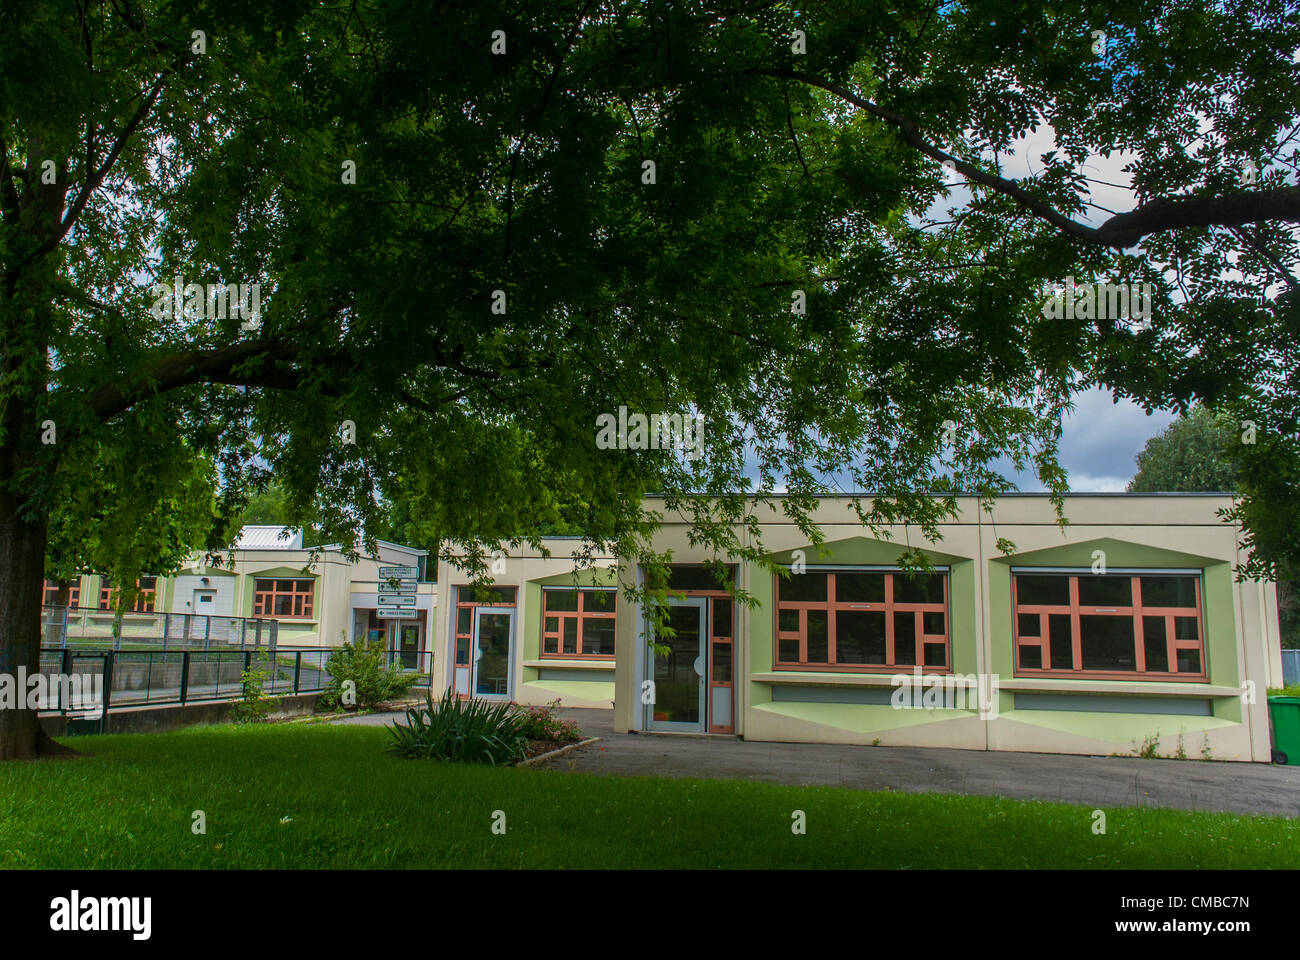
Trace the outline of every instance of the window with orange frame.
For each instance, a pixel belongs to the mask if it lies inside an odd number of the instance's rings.
[[[1168,680],[1205,680],[1206,672],[1200,572],[1127,571],[1098,574],[1090,572],[1013,570],[1013,602],[1017,676],[1086,676],[1104,679],[1150,678]]]
[[[613,660],[615,656],[615,624],[616,590],[593,588],[543,588],[543,616],[542,657]]]
[[[946,570],[910,574],[898,568],[808,568],[803,572],[777,577],[776,669],[848,672],[882,672],[919,667],[924,672],[948,672],[952,669],[949,646],[948,575]]]
[[[58,593],[59,585],[57,581],[51,580],[45,580],[43,590],[42,604],[46,606],[56,605],[58,601]],[[79,607],[80,591],[80,584],[79,579],[70,583],[68,592],[66,605],[71,608]]]
[[[150,613],[155,611],[157,577],[142,577],[137,582],[137,591],[133,607],[125,612]],[[99,605],[98,609],[107,611],[115,608],[119,588],[111,586],[105,581],[101,581],[101,586],[99,592]]]
[[[308,619],[313,616],[314,589],[315,581],[311,579],[255,579],[254,590],[254,615],[281,618],[297,618]]]

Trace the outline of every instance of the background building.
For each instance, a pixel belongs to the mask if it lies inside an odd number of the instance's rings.
[[[302,531],[278,526],[245,526],[229,553],[230,563],[219,567],[207,564],[200,555],[173,577],[141,577],[139,594],[124,629],[142,637],[164,636],[164,619],[182,618],[179,626],[169,622],[166,635],[188,637],[228,618],[263,618],[276,620],[278,646],[333,647],[359,639],[384,640],[387,649],[401,651],[413,663],[427,664],[435,598],[435,585],[427,580],[427,551],[379,540],[375,554],[350,561],[337,544],[315,548],[304,546]],[[68,634],[82,639],[111,638],[115,590],[99,575],[83,575],[69,596]],[[414,616],[397,618],[378,603],[380,567],[406,567],[415,570]],[[47,581],[44,600],[51,605],[57,594],[57,585]]]

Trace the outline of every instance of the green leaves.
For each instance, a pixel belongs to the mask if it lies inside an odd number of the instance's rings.
[[[1174,422],[1161,434],[1151,439],[1137,458],[1138,471],[1126,488],[1133,492],[1190,491],[1218,492],[1235,491],[1237,484],[1237,473],[1228,456],[1238,433],[1238,425],[1225,418],[1214,416],[1207,408],[1195,407],[1184,417]]]
[[[0,395],[57,421],[66,446],[26,449],[0,483],[54,523],[56,565],[169,563],[161,542],[226,544],[246,500],[274,472],[293,520],[318,520],[320,538],[356,547],[393,528],[471,559],[488,543],[578,529],[600,549],[641,556],[654,534],[647,493],[694,520],[696,539],[743,560],[765,556],[746,520],[764,502],[804,529],[817,498],[835,490],[860,491],[859,518],[872,529],[909,522],[929,536],[951,505],[929,491],[997,493],[1011,485],[996,464],[1031,465],[1054,494],[1067,489],[1056,455],[1062,414],[1074,389],[1099,382],[1152,407],[1202,402],[1280,404],[1294,385],[1276,380],[1283,323],[1264,295],[1300,254],[1288,223],[1158,230],[1124,253],[1087,234],[1110,201],[1092,165],[1098,156],[1124,157],[1137,202],[1239,197],[1244,159],[1259,163],[1259,189],[1285,182],[1285,139],[1300,111],[1300,21],[1281,0],[1219,8],[1124,0],[1102,9],[1076,2],[867,5],[839,0],[796,11],[784,5],[521,2],[415,8],[397,0],[367,0],[345,10],[308,2],[191,5],[179,21],[168,4],[88,10],[87,30],[51,3],[33,2],[0,23],[0,130],[13,193],[0,207]],[[1071,275],[1149,281],[1157,288],[1152,327],[1043,317],[1040,290]],[[708,426],[705,457],[690,462],[659,450],[598,450],[595,419],[623,407],[645,414],[701,412]],[[265,317],[255,332],[234,321],[149,315],[151,283],[180,275],[189,283],[262,283]],[[30,257],[125,130],[121,151],[58,251]],[[953,186],[918,137],[986,174],[1013,178],[1024,193]],[[129,411],[100,422],[87,398],[129,382]],[[35,191],[33,161],[59,157],[68,189]],[[1033,150],[1030,177],[1008,174],[1011,147]],[[158,104],[129,132],[127,119],[160,81]],[[102,546],[76,540],[102,514]],[[195,25],[209,35],[205,54],[189,52]],[[492,31],[505,31],[506,54],[491,53]],[[1093,30],[1107,33],[1105,54],[1092,52]],[[806,33],[807,54],[790,49],[795,30]],[[1056,143],[1020,140],[1050,127]],[[1260,412],[1286,423],[1285,405]]]
[[[382,642],[344,642],[337,652],[333,653],[325,666],[330,678],[320,697],[320,704],[329,709],[336,709],[340,707],[370,709],[382,703],[403,698],[416,681],[417,674],[402,670],[399,665],[386,664],[387,656]]]
[[[436,706],[429,693],[426,708],[408,708],[406,724],[396,723],[387,728],[392,738],[388,749],[393,755],[410,759],[428,759],[497,765],[514,763],[525,758],[529,742],[528,733],[534,722],[511,703],[497,703],[475,699],[459,700],[449,686]]]

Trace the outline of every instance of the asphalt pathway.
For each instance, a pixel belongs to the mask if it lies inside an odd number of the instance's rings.
[[[733,737],[614,733],[612,710],[568,709],[558,713],[577,722],[585,735],[602,739],[538,765],[537,769],[605,775],[729,779],[797,785],[824,785],[863,790],[981,795],[1063,802],[1094,807],[1158,807],[1300,818],[1300,766],[1280,766],[1256,763],[1188,761],[966,750],[742,741]],[[338,722],[383,726],[403,717],[394,713],[349,718]]]
[[[744,780],[799,785],[828,785],[861,790],[982,795],[1064,802],[1092,807],[1162,807],[1300,818],[1300,766],[1278,766],[1259,763],[1188,761],[948,749],[754,742],[728,737],[613,733],[612,710],[561,710],[579,724],[585,734],[602,740],[540,764],[539,768],[604,775],[683,777]]]

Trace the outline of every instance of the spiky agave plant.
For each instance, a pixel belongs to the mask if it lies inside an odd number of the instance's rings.
[[[503,764],[517,762],[525,757],[529,741],[526,733],[527,719],[510,704],[457,698],[449,687],[435,706],[431,693],[426,697],[426,706],[406,710],[407,722],[394,724],[387,728],[393,738],[387,750],[398,757],[477,763]]]

